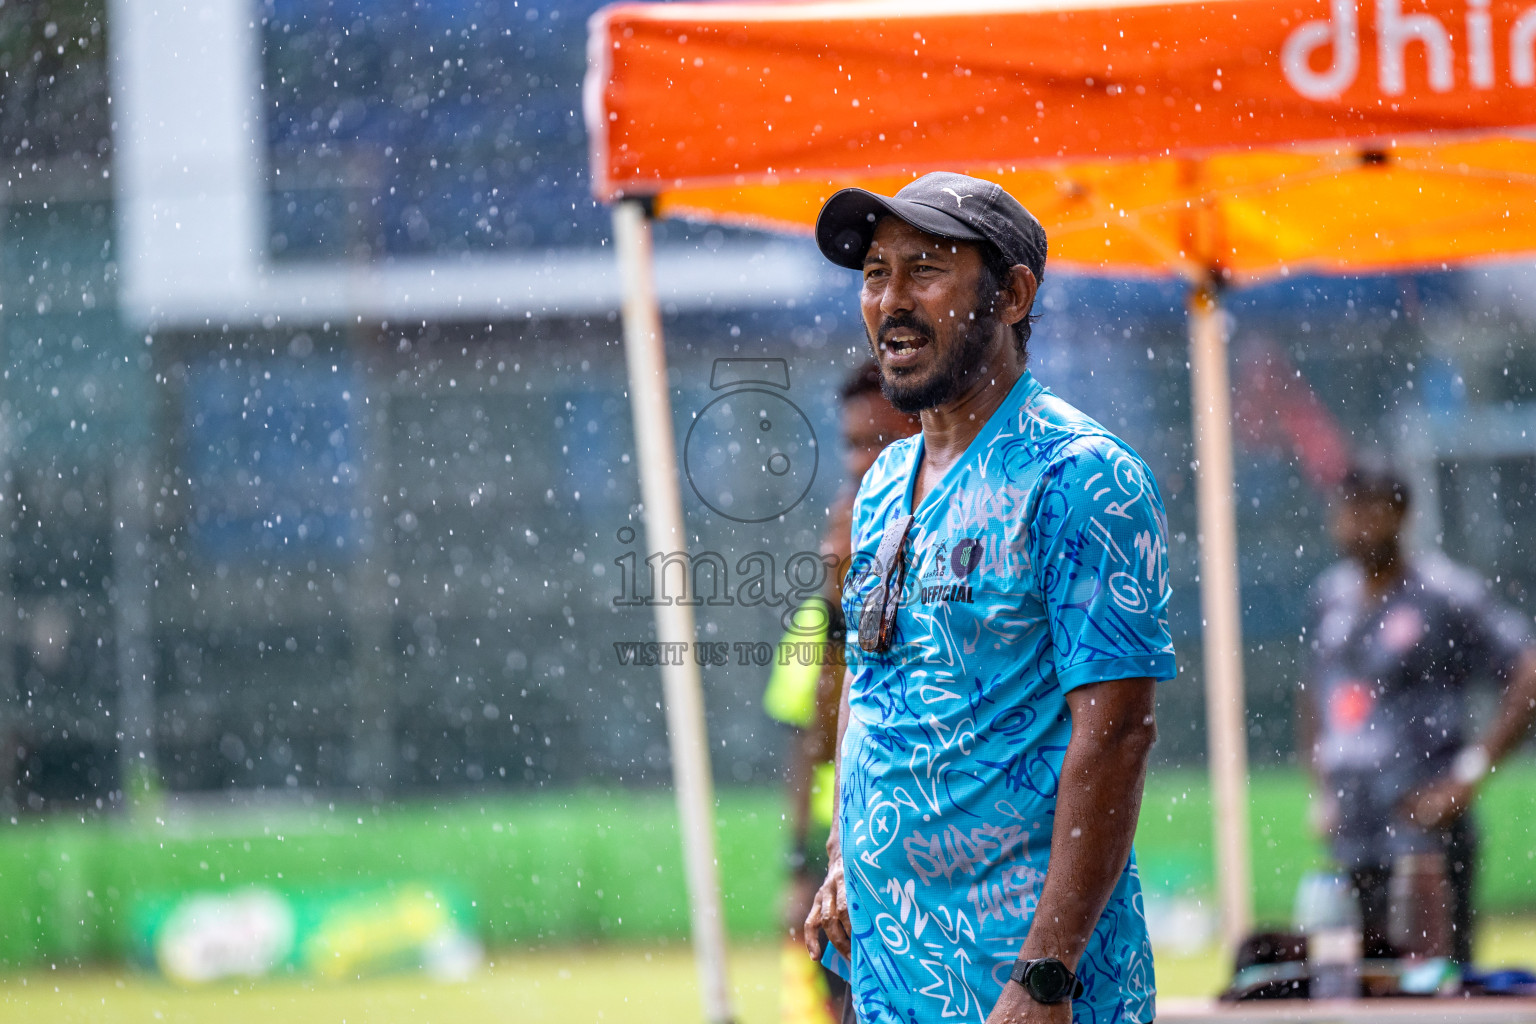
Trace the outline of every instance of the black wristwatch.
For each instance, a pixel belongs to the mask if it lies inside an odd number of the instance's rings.
[[[1010,980],[1019,983],[1036,1002],[1049,1005],[1081,997],[1084,990],[1082,983],[1062,961],[1053,957],[1017,961],[1010,974]]]

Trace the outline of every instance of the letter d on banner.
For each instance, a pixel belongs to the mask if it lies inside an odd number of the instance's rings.
[[[1359,66],[1358,18],[1354,0],[1331,0],[1331,20],[1311,21],[1297,27],[1287,38],[1282,49],[1282,69],[1287,82],[1300,94],[1310,99],[1325,100],[1336,98],[1355,81]],[[1332,49],[1332,63],[1327,71],[1319,72],[1313,69],[1310,59],[1314,51],[1330,45]]]

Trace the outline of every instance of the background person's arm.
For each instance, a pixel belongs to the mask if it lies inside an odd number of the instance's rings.
[[[1507,686],[1498,712],[1478,745],[1487,751],[1491,764],[1498,764],[1523,740],[1536,716],[1536,648],[1528,648],[1523,651]]]
[[[1483,772],[1497,764],[1522,741],[1536,716],[1536,648],[1526,648],[1521,653],[1511,674],[1497,713],[1480,740],[1471,749],[1480,748],[1487,754]],[[1481,780],[1459,776],[1454,767],[1452,772],[1416,792],[1407,801],[1407,811],[1413,820],[1427,827],[1439,827],[1453,820],[1467,810]]]
[[[1316,705],[1317,695],[1314,691],[1320,684],[1317,672],[1307,672],[1295,695],[1294,734],[1295,755],[1298,763],[1306,769],[1312,792],[1307,822],[1318,837],[1327,837],[1337,825],[1338,803],[1336,796],[1326,788],[1317,755],[1317,746],[1321,725]]]
[[[1128,861],[1139,814],[1149,752],[1156,738],[1154,681],[1148,678],[1131,678],[1083,685],[1065,694],[1073,723],[1059,782],[1048,869],[1034,917],[1019,958],[1056,957],[1074,971]],[[1006,984],[987,1024],[1013,1024],[1025,1021],[1065,1022],[1071,1020],[1071,1000],[1050,1007],[1034,1002],[1019,984]]]
[[[819,743],[815,735],[816,724],[813,720],[810,729],[798,729],[794,731],[788,759],[788,787],[790,840],[787,852],[790,880],[786,896],[784,926],[791,940],[799,941],[805,910],[812,896],[817,881],[808,876],[804,853],[809,829],[810,807],[810,793]]]
[[[1304,688],[1296,694],[1295,717],[1295,747],[1297,761],[1306,769],[1311,788],[1311,797],[1308,813],[1308,824],[1318,837],[1327,838],[1338,825],[1338,800],[1335,794],[1327,789],[1318,760],[1316,746],[1321,725],[1312,693]]]
[[[842,856],[840,848],[840,815],[834,814],[827,845],[829,860],[828,874],[814,898],[804,926],[804,940],[812,957],[819,958],[823,952],[819,931],[824,930],[835,948],[845,957],[851,956],[850,924],[848,913]],[[840,696],[835,744],[832,758],[834,766],[834,807],[840,806],[841,766],[841,749],[849,718],[849,694],[852,674],[845,670]]]
[[[803,941],[803,924],[821,881],[810,873],[804,861],[813,813],[813,788],[817,780],[818,767],[835,758],[844,668],[830,656],[823,662],[818,676],[812,720],[806,729],[797,731],[790,757],[789,783],[792,865],[794,869],[786,911],[786,924],[789,935],[795,941]],[[817,795],[816,800],[827,799],[826,795]],[[835,814],[831,827],[836,829]]]

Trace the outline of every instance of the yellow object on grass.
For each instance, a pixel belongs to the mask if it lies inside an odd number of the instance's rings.
[[[386,900],[369,893],[352,901],[341,901],[319,923],[301,947],[301,960],[316,977],[332,979],[354,976],[396,961],[413,961],[441,935],[454,933],[456,926],[448,907],[430,891],[418,885],[407,885]]]
[[[810,956],[802,943],[791,940],[781,946],[781,983],[780,996],[781,1024],[837,1024],[829,1004],[829,993],[825,979],[818,965]]]

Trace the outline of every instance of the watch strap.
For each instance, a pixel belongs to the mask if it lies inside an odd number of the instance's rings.
[[[1011,980],[1021,985],[1032,998],[1039,999],[1028,983],[1027,979],[1032,970],[1044,962],[1049,962],[1060,968],[1069,981],[1068,988],[1070,995],[1064,993],[1048,1003],[1056,1003],[1069,998],[1074,999],[1081,998],[1085,990],[1082,980],[1062,962],[1058,958],[1047,957],[1016,961],[1009,975]]]

